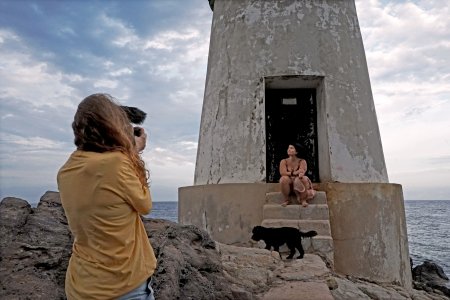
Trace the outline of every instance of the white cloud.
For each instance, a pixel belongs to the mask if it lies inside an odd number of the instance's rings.
[[[8,113],[6,114],[1,116],[2,121],[3,120],[9,118],[14,117],[14,115],[10,113]]]
[[[176,196],[177,188],[183,186],[189,186],[193,184],[193,177],[195,166],[195,160],[197,147],[197,143],[192,141],[181,140],[171,143],[172,147],[166,147],[159,146],[144,152],[144,157],[147,167],[150,170],[151,186],[160,189],[166,190],[166,194],[164,199],[158,197],[159,192],[155,193],[154,201],[173,201],[177,200]]]
[[[199,37],[200,34],[198,30],[190,28],[182,32],[174,31],[172,30],[159,33],[154,37],[145,43],[144,50],[151,49],[156,49],[173,50],[176,45],[181,41],[185,41],[194,39]]]
[[[169,98],[175,105],[179,104],[189,106],[187,107],[192,106],[192,104],[198,105],[202,103],[203,101],[202,97],[202,93],[198,90],[194,90],[186,88],[183,88],[183,89],[175,91],[169,94]]]
[[[447,115],[450,110],[450,65],[447,60],[450,55],[450,30],[449,7],[447,2],[420,1],[416,3],[405,1],[383,4],[378,0],[364,1],[360,0],[356,2],[368,63],[387,167],[391,182],[396,182],[403,185],[406,199],[449,199],[450,195],[446,182],[450,181],[449,162],[441,159],[450,153],[450,119]],[[429,163],[433,158],[441,164]],[[420,187],[429,193],[423,192]]]
[[[112,44],[120,47],[124,47],[135,48],[139,43],[139,37],[136,35],[134,30],[122,22],[122,21],[109,16],[103,13],[99,17],[99,21],[100,19],[102,25],[109,29],[114,30],[114,34],[115,38],[112,40]],[[96,34],[100,36],[104,33],[104,29],[97,29]]]
[[[58,150],[63,149],[63,147],[67,145],[64,143],[37,136],[27,138],[22,136],[1,133],[0,136],[1,142],[13,147],[13,152],[19,151],[30,150],[34,151],[46,149],[51,149]],[[12,152],[11,150],[6,152]]]
[[[188,166],[190,167],[194,166],[196,153],[197,149],[197,143],[192,141],[179,140],[181,141],[175,141],[171,143],[171,147],[156,146],[156,147],[147,151],[144,155],[144,159],[150,163],[150,165],[156,165],[169,168],[174,165],[184,166]]]
[[[96,88],[108,88],[113,89],[117,87],[118,86],[118,82],[114,80],[102,79],[101,80],[95,81],[93,85]]]
[[[57,34],[61,36],[67,36],[72,37],[77,36],[77,35],[73,28],[67,27],[67,26],[65,27],[61,27],[57,29]]]
[[[32,52],[21,40],[16,34],[10,32],[8,33],[2,32],[3,45],[0,49],[0,82],[2,83],[0,87],[0,96],[6,98],[15,98],[24,100],[29,102],[36,106],[49,105],[58,105],[72,107],[74,99],[74,89],[63,82],[63,73],[50,71],[47,62],[37,60],[33,57]],[[16,50],[12,51],[9,47]]]
[[[9,40],[12,41],[18,41],[20,40],[18,36],[13,32],[12,31],[1,28],[0,29],[0,44],[3,44]]]
[[[129,75],[133,73],[133,71],[129,68],[123,68],[119,69],[115,71],[110,72],[110,76],[115,77],[119,77],[123,75]]]
[[[64,74],[63,77],[66,80],[72,83],[79,83],[85,81],[87,81],[87,79],[77,74]]]
[[[186,150],[193,150],[197,151],[198,145],[198,143],[197,142],[187,141],[182,141],[181,140],[180,145],[184,146]]]

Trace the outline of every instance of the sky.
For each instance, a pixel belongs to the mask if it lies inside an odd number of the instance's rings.
[[[147,112],[148,116],[144,126],[149,135],[147,147],[143,156],[151,175],[151,188],[154,201],[177,201],[178,186],[192,186],[206,73],[212,13],[206,0],[154,0],[112,1],[0,0],[0,199],[7,196],[19,197],[35,204],[47,190],[57,190],[56,173],[74,149],[71,125],[78,103],[91,93],[104,92],[112,95],[125,105],[136,106]],[[356,4],[368,65],[385,158],[390,182],[402,184],[405,200],[450,200],[450,17],[450,3],[446,0],[411,1],[357,0]]]

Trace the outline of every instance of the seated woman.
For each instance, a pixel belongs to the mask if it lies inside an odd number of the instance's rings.
[[[307,170],[307,164],[305,159],[297,157],[297,155],[301,155],[301,146],[297,144],[290,144],[287,151],[288,158],[281,160],[279,170],[281,176],[280,180],[281,190],[285,200],[281,205],[284,206],[291,204],[289,199],[289,195],[294,192],[299,203],[304,207],[308,207],[308,201],[312,199],[315,194],[315,190],[313,189],[311,181],[305,174]]]

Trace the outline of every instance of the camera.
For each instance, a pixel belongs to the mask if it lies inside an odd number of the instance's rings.
[[[143,111],[138,108],[134,107],[125,106],[121,106],[121,107],[126,114],[130,122],[134,124],[141,124],[145,121],[147,114]],[[133,130],[135,136],[139,137],[141,134],[141,127],[134,127]]]

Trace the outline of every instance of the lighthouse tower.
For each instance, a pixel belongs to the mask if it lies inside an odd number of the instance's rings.
[[[297,142],[304,145],[309,155],[308,163],[314,182],[338,181],[343,182],[384,182],[388,181],[365,55],[354,2],[347,1],[215,1],[209,56],[195,175],[195,184],[251,182],[277,182],[279,161],[286,156],[287,144]]]
[[[213,13],[208,64],[194,181],[194,186],[179,189],[179,219],[181,223],[198,225],[209,231],[215,239],[225,243],[236,244],[247,240],[252,227],[260,224],[264,217],[262,209],[267,193],[279,180],[278,168],[280,160],[286,157],[287,145],[294,143],[302,144],[307,151],[308,175],[327,196],[337,271],[374,280],[381,279],[409,284],[408,253],[402,191],[399,185],[389,184],[362,40],[354,0],[315,0],[209,0]],[[365,269],[355,257],[360,255],[363,262],[369,254],[374,256],[370,271]],[[369,247],[373,244],[372,252],[350,253],[354,249]],[[392,251],[399,253],[387,253],[393,239],[396,243]],[[378,256],[389,257],[382,260]]]

